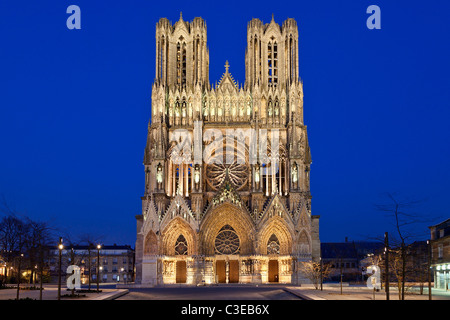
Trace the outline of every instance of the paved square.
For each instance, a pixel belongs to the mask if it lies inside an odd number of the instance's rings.
[[[129,293],[117,299],[118,300],[301,300],[300,298],[289,292],[285,291],[283,286],[247,286],[231,285],[229,286],[190,287],[169,287],[157,288],[135,289],[129,289]]]

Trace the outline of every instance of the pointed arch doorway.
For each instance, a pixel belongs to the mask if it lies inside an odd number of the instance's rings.
[[[187,274],[186,261],[184,260],[177,260],[176,263],[176,283],[186,283],[187,278]],[[187,255],[187,247],[188,249],[186,238],[182,235],[180,235],[177,239],[175,246],[175,255],[178,255],[183,256]]]
[[[240,241],[238,236],[233,228],[229,225],[224,225],[220,230],[216,237],[215,242],[215,253],[223,257],[223,256],[227,257],[224,259],[220,259],[216,260],[216,274],[218,283],[239,283],[239,261],[236,257],[240,252]]]
[[[278,272],[279,268],[278,261],[277,259],[270,259],[268,265],[268,282],[276,283],[279,282],[279,276]],[[267,245],[267,253],[272,256],[281,254],[280,253],[280,243],[278,239],[275,234],[271,234],[273,235],[269,238]]]

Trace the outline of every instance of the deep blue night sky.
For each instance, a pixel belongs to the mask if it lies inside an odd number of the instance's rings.
[[[299,26],[299,71],[304,84],[304,109],[313,161],[311,170],[312,213],[320,216],[320,241],[362,240],[382,234],[391,227],[388,223],[393,221],[374,209],[374,203],[384,202],[382,192],[397,192],[403,196],[424,199],[418,211],[430,218],[430,223],[417,225],[415,231],[427,237],[427,226],[449,217],[450,167],[449,121],[450,117],[450,1],[440,1],[303,1],[279,2],[282,6],[278,9],[272,1],[212,1],[201,3],[186,1],[30,1],[5,0],[0,4],[0,194],[17,210],[36,219],[47,221],[74,235],[88,233],[104,235],[104,243],[135,244],[135,215],[140,213],[140,199],[144,190],[144,169],[142,163],[150,111],[151,86],[155,75],[155,25],[162,16],[176,23],[181,10],[186,21],[198,16],[206,20],[210,55],[210,81],[219,80],[224,70],[225,61],[229,59],[232,76],[242,84],[245,80],[244,60],[247,23],[254,17],[270,23],[272,12],[279,25],[288,17],[296,19]],[[76,3],[81,9],[81,30],[68,30],[66,7]],[[366,8],[374,3],[381,8],[381,30],[368,30]]]

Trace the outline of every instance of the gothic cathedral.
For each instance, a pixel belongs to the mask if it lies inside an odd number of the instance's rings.
[[[264,24],[260,19],[252,19],[247,26],[247,47],[245,53],[245,82],[242,86],[234,80],[227,61],[221,79],[212,86],[209,79],[209,50],[207,46],[207,29],[204,19],[197,17],[191,22],[184,21],[182,15],[174,25],[163,17],[156,25],[156,75],[152,89],[151,120],[149,124],[144,158],[145,174],[145,192],[142,198],[142,214],[137,216],[136,265],[136,283],[145,286],[181,283],[193,285],[223,283],[277,283],[300,284],[308,281],[299,268],[300,263],[320,259],[319,216],[311,215],[310,174],[311,157],[306,127],[303,120],[303,86],[298,74],[298,29],[295,19],[287,19],[281,26],[274,21]]]

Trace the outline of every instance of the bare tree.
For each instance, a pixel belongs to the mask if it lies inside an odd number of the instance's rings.
[[[393,256],[389,261],[396,277],[401,280],[399,291],[401,292],[400,297],[403,301],[405,297],[405,283],[407,278],[407,274],[413,267],[408,265],[409,256],[412,254],[410,248],[413,238],[418,238],[418,235],[411,231],[410,227],[415,224],[422,224],[431,223],[430,218],[424,218],[425,215],[414,212],[423,201],[415,199],[412,200],[403,198],[393,193],[386,193],[385,196],[388,203],[375,205],[376,209],[381,212],[385,212],[388,216],[394,218],[395,238],[391,232],[391,234],[389,255]]]
[[[38,268],[34,271],[39,273],[39,291],[40,289],[39,299],[42,300],[43,281],[44,277],[44,271],[47,267],[46,263],[48,256],[48,247],[56,241],[54,235],[55,229],[48,224],[50,223],[44,222],[35,221],[28,219],[30,241],[28,241],[34,245],[30,251],[29,256],[34,258],[29,261],[35,261]],[[33,268],[34,263],[30,264]]]
[[[322,264],[322,266],[320,262],[309,261],[311,262],[300,262],[299,267],[299,268],[304,275],[313,283],[317,291],[319,288],[321,279],[324,279],[328,277],[332,270],[331,268],[331,264],[330,263]]]
[[[411,269],[410,274],[411,278],[414,282],[418,282],[420,287],[420,294],[422,295],[424,291],[424,285],[428,280],[428,245],[424,242],[418,242],[412,244],[410,255],[411,260],[410,261]]]
[[[35,221],[19,213],[8,205],[4,197],[0,203],[0,213],[5,214],[0,221],[0,247],[3,253],[7,266],[6,270],[12,270],[13,264],[17,269],[17,299],[19,299],[19,295],[21,275],[22,268],[29,268],[31,272],[30,282],[35,278],[36,272],[40,272],[39,281],[40,279],[40,297],[42,300],[42,284],[46,250],[52,239],[52,229],[48,223]]]
[[[391,249],[389,255],[389,262],[390,270],[393,274],[397,282],[399,300],[404,300],[404,286],[406,279],[406,254],[402,252],[401,246],[400,249]]]
[[[27,225],[23,221],[12,215],[6,215],[0,222],[0,237],[1,245],[7,265],[7,270],[9,264],[10,270],[10,276],[12,276],[12,266],[15,265],[17,269],[17,299],[19,299],[19,294],[21,278],[21,269],[23,265],[24,251],[27,235]]]
[[[15,265],[17,270],[17,300],[19,299],[19,295],[21,279],[21,270],[23,266],[24,252],[24,248],[26,243],[27,233],[28,226],[19,219],[10,215],[3,218],[0,223],[0,239],[1,237],[3,251],[5,252],[6,259],[10,266]]]
[[[8,276],[12,276],[13,267],[15,260],[23,245],[23,234],[21,233],[21,229],[22,222],[18,219],[15,211],[9,207],[6,201],[3,197],[0,203],[0,213],[4,214],[0,222],[0,244],[1,252],[6,263],[6,267],[5,282],[7,281]]]
[[[92,255],[91,254],[93,250],[95,250],[97,244],[100,243],[102,236],[95,236],[91,234],[87,233],[83,234],[79,237],[81,243],[87,246],[87,260],[88,264],[87,268],[88,272],[88,289],[90,292],[91,288],[91,277],[92,267],[91,263],[92,259]]]

